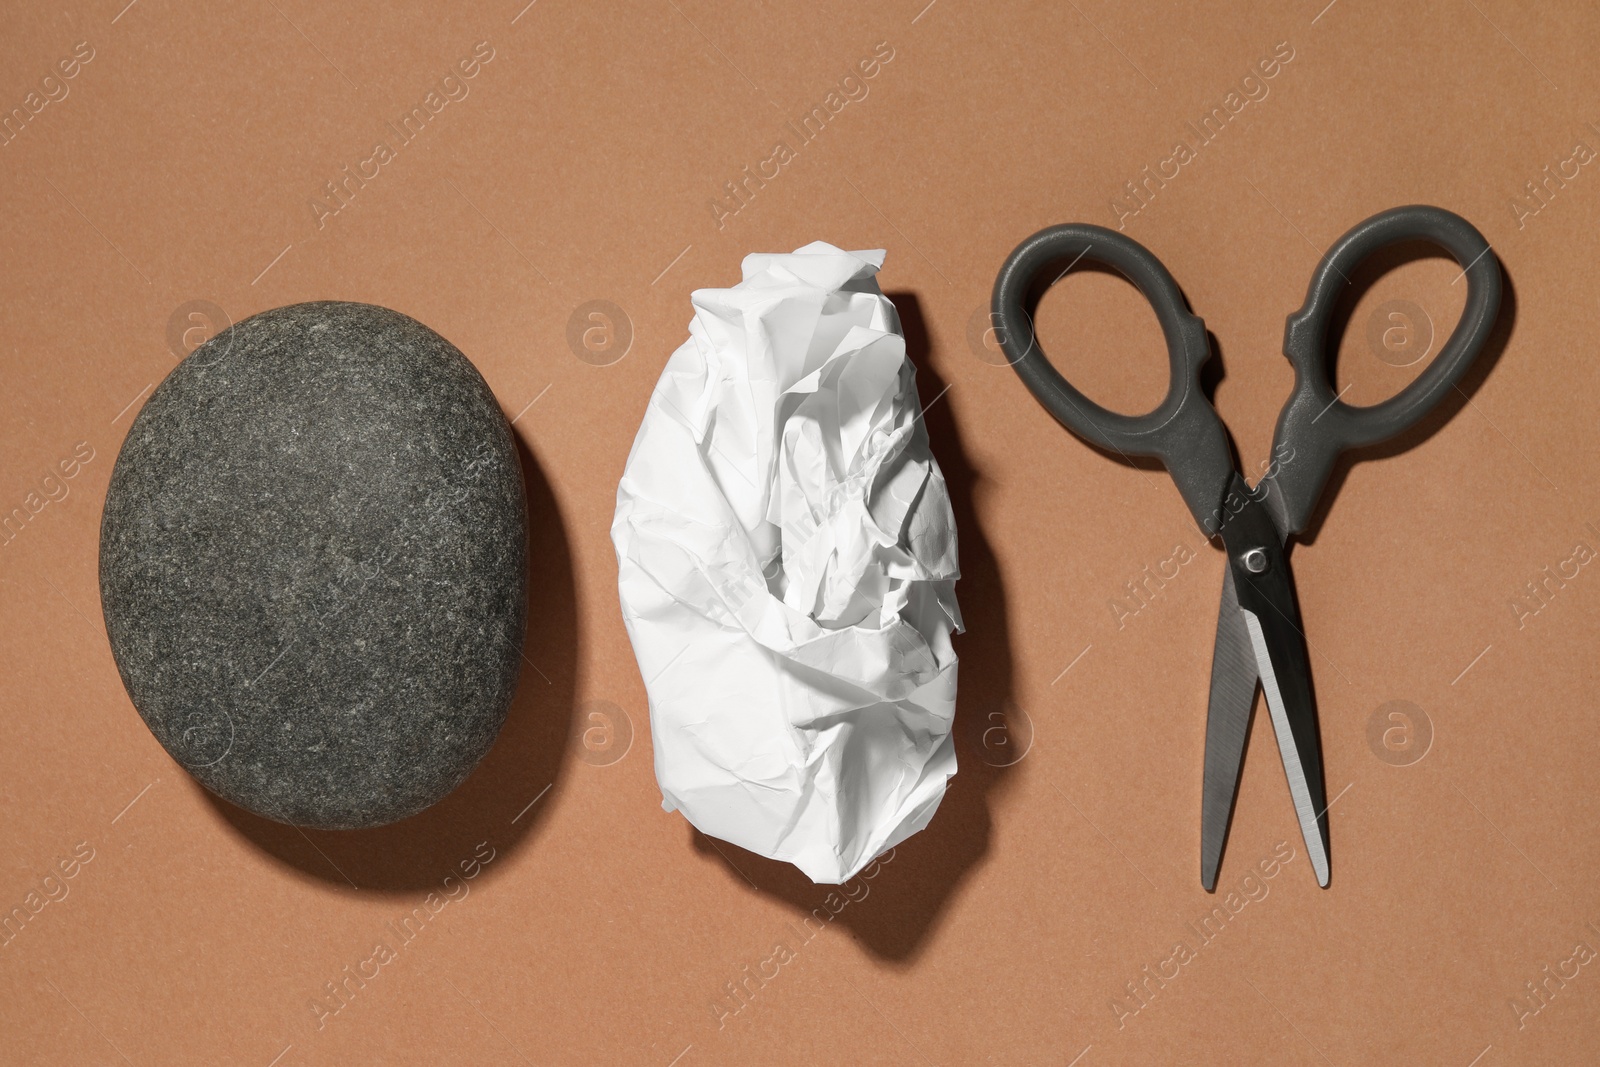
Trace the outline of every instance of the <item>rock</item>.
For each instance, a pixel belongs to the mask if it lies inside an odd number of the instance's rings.
[[[114,467],[102,522],[100,568],[102,605],[113,655],[135,707],[166,751],[213,793],[261,815],[298,826],[351,829],[381,825],[417,813],[453,790],[483,758],[501,728],[518,678],[525,624],[527,518],[520,464],[510,428],[483,378],[455,347],[425,326],[392,310],[357,303],[315,302],[269,310],[232,326],[197,349],[160,384],[134,422]]]

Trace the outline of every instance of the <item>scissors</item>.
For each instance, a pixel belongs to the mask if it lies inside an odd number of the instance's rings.
[[[1234,807],[1258,683],[1266,699],[1301,833],[1320,886],[1329,882],[1329,831],[1321,750],[1308,653],[1287,555],[1289,538],[1305,530],[1339,454],[1389,439],[1417,423],[1449,394],[1483,348],[1498,314],[1502,285],[1500,262],[1478,229],[1454,213],[1431,206],[1406,206],[1375,214],[1348,231],[1320,258],[1301,308],[1287,318],[1283,349],[1294,370],[1294,385],[1276,424],[1271,465],[1254,487],[1246,483],[1234,460],[1227,431],[1201,386],[1199,371],[1212,354],[1203,320],[1191,313],[1171,273],[1148,249],[1119,232],[1088,224],[1053,225],[1027,238],[1011,253],[995,279],[991,317],[1008,360],[1034,396],[1061,424],[1085,441],[1123,455],[1160,459],[1205,535],[1220,538],[1227,556],[1214,645],[1205,746],[1201,827],[1201,883],[1213,893]],[[1443,248],[1456,260],[1469,284],[1463,315],[1437,357],[1397,395],[1369,407],[1347,405],[1333,391],[1329,374],[1328,334],[1337,301],[1360,263],[1385,246],[1421,240]],[[1081,260],[1113,268],[1136,286],[1154,310],[1167,346],[1170,374],[1166,397],[1153,411],[1133,416],[1106,410],[1072,386],[1051,364],[1034,335],[1032,314],[1044,292]]]

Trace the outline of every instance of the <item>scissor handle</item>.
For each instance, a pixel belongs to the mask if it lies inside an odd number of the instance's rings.
[[[1199,371],[1211,354],[1204,322],[1188,310],[1177,284],[1163,264],[1143,246],[1123,234],[1095,225],[1076,223],[1047,227],[1024,240],[1008,257],[995,280],[991,309],[1001,348],[1025,385],[1059,422],[1082,439],[1123,455],[1159,458],[1171,474],[1192,514],[1208,536],[1215,532],[1222,513],[1222,503],[1235,469],[1225,429],[1200,387]],[[1169,385],[1164,400],[1147,414],[1127,415],[1105,409],[1072,386],[1048,360],[1034,332],[1033,313],[1045,291],[1081,260],[1115,269],[1136,286],[1150,304],[1164,335],[1170,366]]]
[[[1327,251],[1313,274],[1303,306],[1286,320],[1283,351],[1295,369],[1295,386],[1279,417],[1272,451],[1278,467],[1271,478],[1281,495],[1278,502],[1285,535],[1303,531],[1340,453],[1377,443],[1407,430],[1434,408],[1456,385],[1486,344],[1498,314],[1502,288],[1501,265],[1483,235],[1465,219],[1442,208],[1414,205],[1383,211],[1354,226]],[[1418,239],[1444,248],[1460,266],[1469,286],[1464,310],[1448,341],[1422,373],[1395,396],[1369,407],[1352,406],[1337,398],[1328,374],[1328,331],[1340,296],[1361,262],[1384,247]]]

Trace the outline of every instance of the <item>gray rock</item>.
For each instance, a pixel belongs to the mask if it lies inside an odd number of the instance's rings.
[[[241,321],[197,349],[160,384],[134,422],[113,471],[101,529],[100,586],[110,645],[131,700],[157,739],[203,786],[246,809],[292,825],[348,829],[381,825],[421,811],[455,788],[483,758],[501,729],[518,677],[525,623],[527,518],[520,464],[510,428],[482,377],[458,350],[424,325],[391,310],[364,304],[321,301],[274,309]]]

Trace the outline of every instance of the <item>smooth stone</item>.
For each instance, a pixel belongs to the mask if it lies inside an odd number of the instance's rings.
[[[243,808],[286,824],[332,829],[372,828],[430,807],[462,782],[491,747],[502,726],[518,679],[525,626],[527,515],[520,463],[510,427],[482,376],[454,346],[424,325],[385,307],[317,301],[270,310],[237,323],[196,349],[158,386],[132,426],[113,469],[101,530],[100,586],[110,645],[131,700],[160,744],[206,788]]]

